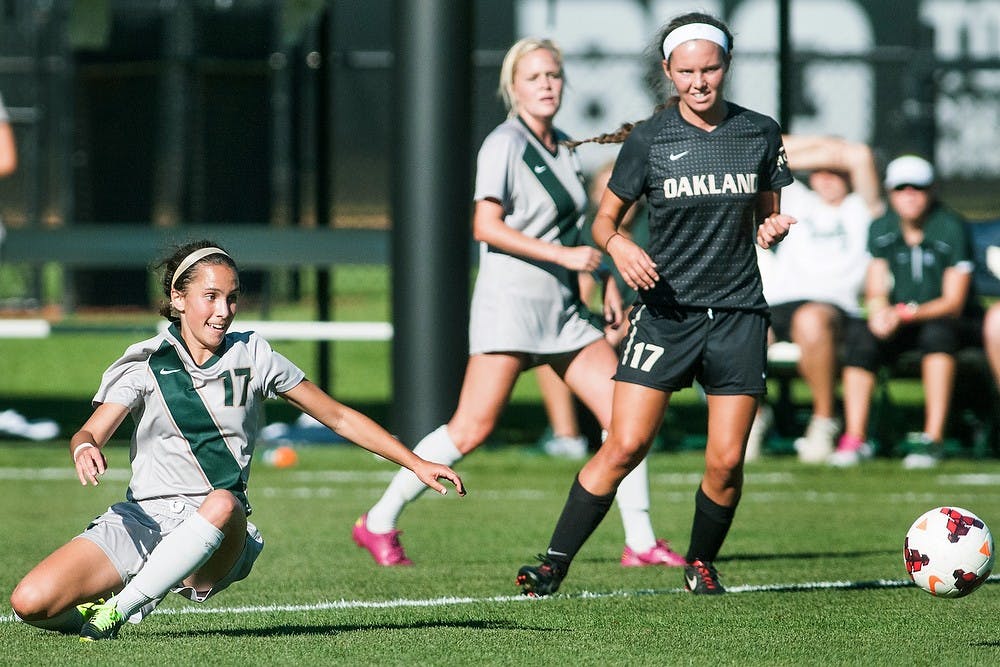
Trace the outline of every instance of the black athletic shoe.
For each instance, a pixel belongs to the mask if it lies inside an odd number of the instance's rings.
[[[127,618],[120,614],[116,607],[116,601],[114,597],[102,603],[95,603],[91,608],[89,617],[80,630],[80,642],[87,642],[114,639]]]
[[[695,560],[684,566],[685,588],[693,594],[702,595],[714,595],[726,593],[724,587],[719,583],[717,570],[712,563],[699,560]]]
[[[540,597],[552,594],[558,590],[565,573],[560,567],[546,556],[540,554],[536,557],[542,562],[538,565],[526,565],[520,568],[516,580],[517,585],[521,586],[522,594],[534,597]]]

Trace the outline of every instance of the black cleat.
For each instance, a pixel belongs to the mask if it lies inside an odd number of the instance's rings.
[[[516,580],[517,585],[521,587],[522,594],[532,597],[540,597],[550,595],[556,592],[565,576],[565,572],[554,562],[546,556],[540,554],[536,557],[542,562],[538,565],[526,565],[520,568]]]
[[[724,587],[719,583],[717,571],[712,563],[699,560],[695,560],[684,566],[685,588],[692,593],[698,595],[716,595],[725,593]]]
[[[90,610],[90,616],[81,628],[80,635],[80,642],[87,642],[114,639],[117,635],[119,630],[127,619],[119,613],[116,607],[116,601],[114,597],[102,603],[95,603]]]

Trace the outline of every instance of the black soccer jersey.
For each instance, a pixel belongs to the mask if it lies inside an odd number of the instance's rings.
[[[685,122],[675,105],[663,110],[632,129],[621,150],[608,186],[621,199],[633,202],[645,193],[650,212],[648,252],[662,277],[653,289],[641,291],[641,298],[647,305],[675,305],[693,307],[757,310],[766,309],[754,246],[756,234],[756,210],[758,193],[777,190],[793,181],[785,159],[779,126],[773,119],[729,102],[727,118],[710,133]]]

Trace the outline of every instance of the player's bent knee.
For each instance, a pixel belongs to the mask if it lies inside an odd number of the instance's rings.
[[[11,607],[17,617],[26,622],[43,620],[52,616],[51,601],[48,595],[37,586],[22,581],[13,591],[10,598]]]
[[[205,500],[197,511],[208,521],[218,528],[222,528],[235,520],[245,523],[246,517],[242,502],[232,493],[226,490],[214,490],[206,496]]]

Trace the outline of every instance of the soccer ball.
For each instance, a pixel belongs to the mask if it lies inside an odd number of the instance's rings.
[[[935,508],[918,517],[906,534],[903,552],[903,558],[906,571],[917,586],[934,596],[954,598],[966,596],[976,590],[990,575],[994,562],[994,542],[990,531],[985,522],[968,510],[953,506]]]

